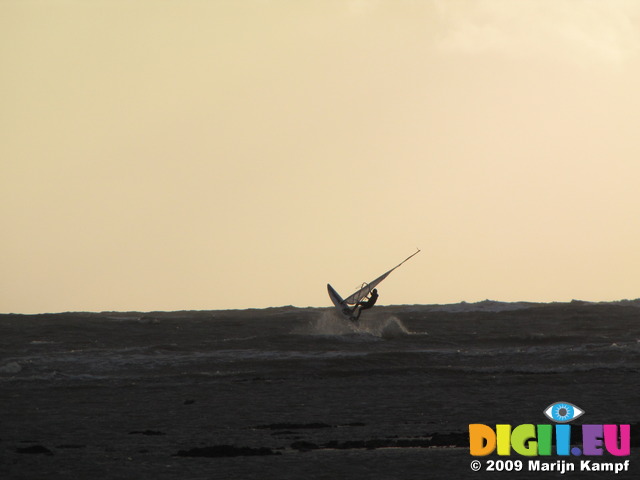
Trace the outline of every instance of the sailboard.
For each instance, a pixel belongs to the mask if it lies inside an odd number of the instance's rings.
[[[327,284],[327,288],[330,299],[341,316],[350,320],[354,320],[353,314],[354,308],[350,307],[356,305],[370,295],[373,289],[384,280],[396,269],[420,252],[420,248],[397,265],[370,282],[361,284],[363,286],[344,300],[330,284]]]

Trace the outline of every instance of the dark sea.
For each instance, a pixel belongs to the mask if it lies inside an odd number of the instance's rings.
[[[364,313],[358,326],[337,318],[331,309],[285,307],[257,310],[134,313],[71,313],[36,315],[0,315],[0,479],[350,479],[571,478],[640,478],[640,305],[635,301],[600,305],[580,302],[549,304],[484,302],[459,305],[378,307]],[[631,456],[527,457],[521,455],[472,457],[469,450],[469,424],[550,424],[542,411],[559,401],[572,403],[586,412],[570,424],[579,435],[581,424],[631,424]],[[576,465],[576,471],[529,471],[530,458],[557,465],[562,461]],[[629,459],[627,471],[580,471],[581,460],[614,467]],[[473,460],[480,460],[481,472],[471,470]],[[487,471],[491,464],[504,471]],[[571,443],[581,445],[578,434]]]

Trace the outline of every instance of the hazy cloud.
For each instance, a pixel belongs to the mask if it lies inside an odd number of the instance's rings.
[[[479,0],[469,1],[435,0],[441,24],[445,25],[438,46],[442,51],[475,53],[488,52],[524,55],[560,55],[571,58],[580,63],[591,61],[623,62],[640,52],[640,2],[625,0],[599,1],[595,0]]]

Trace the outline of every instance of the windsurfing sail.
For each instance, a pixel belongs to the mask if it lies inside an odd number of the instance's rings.
[[[354,305],[361,301],[369,295],[374,288],[386,278],[392,272],[418,253],[420,252],[419,248],[416,252],[411,255],[394,267],[381,275],[372,281],[368,283],[363,284],[361,288],[345,299],[343,300],[343,304]]]

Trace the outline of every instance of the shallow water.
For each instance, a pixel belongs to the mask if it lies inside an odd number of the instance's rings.
[[[265,478],[479,478],[483,476],[538,478],[546,473],[471,472],[468,447],[426,448],[434,435],[466,434],[469,423],[551,423],[541,412],[554,401],[570,401],[587,412],[576,423],[640,423],[640,310],[632,306],[555,304],[487,311],[417,307],[376,307],[356,326],[335,317],[331,310],[283,308],[247,311],[68,314],[33,316],[0,315],[0,478]],[[269,449],[278,455],[211,458],[174,456],[180,451],[219,445]],[[640,469],[637,445],[630,456],[632,471],[615,478],[636,478]],[[18,449],[40,445],[47,453],[18,453]],[[588,472],[588,479],[614,474]]]

